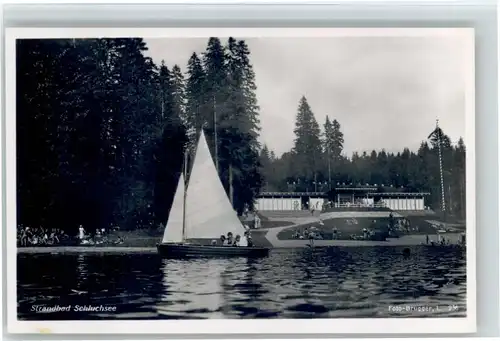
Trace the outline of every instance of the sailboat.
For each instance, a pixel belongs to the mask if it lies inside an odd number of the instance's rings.
[[[215,166],[203,131],[201,130],[188,183],[185,184],[187,163],[185,161],[184,174],[180,176],[173,202],[169,215],[162,242],[156,246],[160,255],[171,258],[215,256],[231,256],[264,257],[268,255],[270,249],[256,246],[249,247],[244,236],[245,229],[231,203],[221,182]],[[235,238],[238,234],[241,238],[240,246],[235,247],[220,244],[220,235],[226,236],[230,231]],[[198,242],[200,240],[206,241],[206,243]]]

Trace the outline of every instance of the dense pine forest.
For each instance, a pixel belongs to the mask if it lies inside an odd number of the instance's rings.
[[[441,138],[445,181],[453,212],[463,212],[465,200],[465,147],[462,139],[455,146],[440,128],[425,136],[419,151],[403,150],[397,154],[375,151],[347,156],[343,152],[344,138],[339,121],[328,118],[320,127],[306,98],[301,99],[297,110],[294,148],[278,158],[266,145],[259,144],[260,125],[254,72],[250,60],[249,48],[244,40],[209,38],[205,53],[191,55],[185,66],[156,64],[144,54],[148,47],[142,39],[123,39],[17,40],[17,182],[18,224],[75,230],[78,225],[101,227],[117,225],[122,228],[155,227],[166,221],[186,149],[192,154],[199,131],[204,129],[223,183],[229,193],[229,170],[232,169],[234,206],[239,212],[251,205],[259,191],[323,190],[342,183],[355,185],[367,183],[406,188],[413,191],[429,191],[433,194],[430,205],[438,209],[440,204],[438,148],[437,139]]]
[[[229,166],[233,169],[234,205],[240,212],[246,203],[251,205],[262,184],[258,165],[259,149],[259,122],[253,70],[250,64],[248,48],[244,41],[229,39],[224,46],[218,38],[210,38],[205,53],[191,55],[184,74],[178,65],[156,65],[143,53],[148,49],[141,39],[19,40],[17,46],[17,140],[18,220],[20,224],[75,230],[79,224],[91,227],[108,227],[115,224],[123,228],[155,226],[166,221],[182,164],[185,147],[192,150],[200,129],[204,128],[210,145],[214,149],[214,117],[217,121],[217,163],[222,180],[227,188]]]
[[[326,192],[336,187],[357,187],[376,186],[380,192],[426,192],[431,194],[425,201],[432,209],[441,210],[441,187],[439,153],[440,144],[446,210],[458,218],[463,218],[465,213],[465,144],[461,137],[456,144],[452,144],[451,140],[438,125],[433,129],[433,122],[429,122],[430,130],[429,136],[424,136],[418,151],[411,151],[407,148],[397,153],[389,153],[384,150],[356,152],[349,156],[344,155],[343,148],[345,138],[338,121],[327,116],[324,124],[320,126],[306,98],[301,97],[296,115],[294,147],[279,158],[265,145],[261,148],[260,157],[264,182],[263,191],[275,191]],[[385,131],[380,134],[391,133]]]

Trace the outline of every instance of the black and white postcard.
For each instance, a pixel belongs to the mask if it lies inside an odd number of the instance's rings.
[[[474,99],[474,30],[466,28],[251,28],[114,29],[98,28],[15,28],[6,30],[6,112],[8,327],[12,333],[309,333],[463,333],[476,331]]]

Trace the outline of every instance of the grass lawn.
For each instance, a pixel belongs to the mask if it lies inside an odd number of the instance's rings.
[[[408,218],[412,223],[412,225],[418,226],[422,226],[430,224],[425,220],[430,221],[442,221],[442,219],[439,215],[435,215],[433,216],[426,216],[428,217],[420,216],[409,216]],[[461,222],[456,220],[448,219],[447,218],[447,222],[454,225],[457,229],[462,231],[465,230],[465,222]]]
[[[373,227],[373,222],[375,219],[375,227],[386,227],[389,223],[389,218],[370,218],[364,217],[362,218],[335,218],[323,220],[324,225],[320,225],[319,222],[300,225],[283,230],[276,236],[281,240],[285,240],[296,239],[292,237],[296,232],[300,233],[313,226],[316,227],[318,232],[321,233],[324,239],[333,239],[333,229],[337,228],[337,239],[350,239],[350,235],[362,235],[364,228],[369,229]],[[435,234],[436,230],[432,226],[423,219],[416,220],[411,217],[406,217],[410,222],[410,228],[416,228],[418,225],[418,231],[412,230],[408,233],[400,231],[398,235],[411,234]]]

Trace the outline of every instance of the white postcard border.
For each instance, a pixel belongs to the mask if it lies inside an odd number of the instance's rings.
[[[200,321],[186,320],[126,321],[109,320],[95,321],[17,321],[17,276],[16,263],[17,259],[16,232],[16,161],[16,91],[15,40],[26,38],[53,38],[140,37],[147,38],[230,37],[319,37],[350,36],[433,36],[462,35],[468,45],[466,52],[470,67],[466,73],[466,118],[465,144],[467,148],[466,159],[466,179],[467,227],[466,231],[467,253],[467,318],[442,318],[310,319],[231,320],[229,333],[248,334],[323,334],[327,333],[344,334],[392,334],[469,333],[476,332],[476,233],[475,214],[476,210],[475,151],[475,103],[474,30],[470,28],[5,28],[6,92],[6,212],[7,229],[6,233],[7,279],[7,324],[9,333],[92,334],[227,334],[227,320],[204,320]]]

